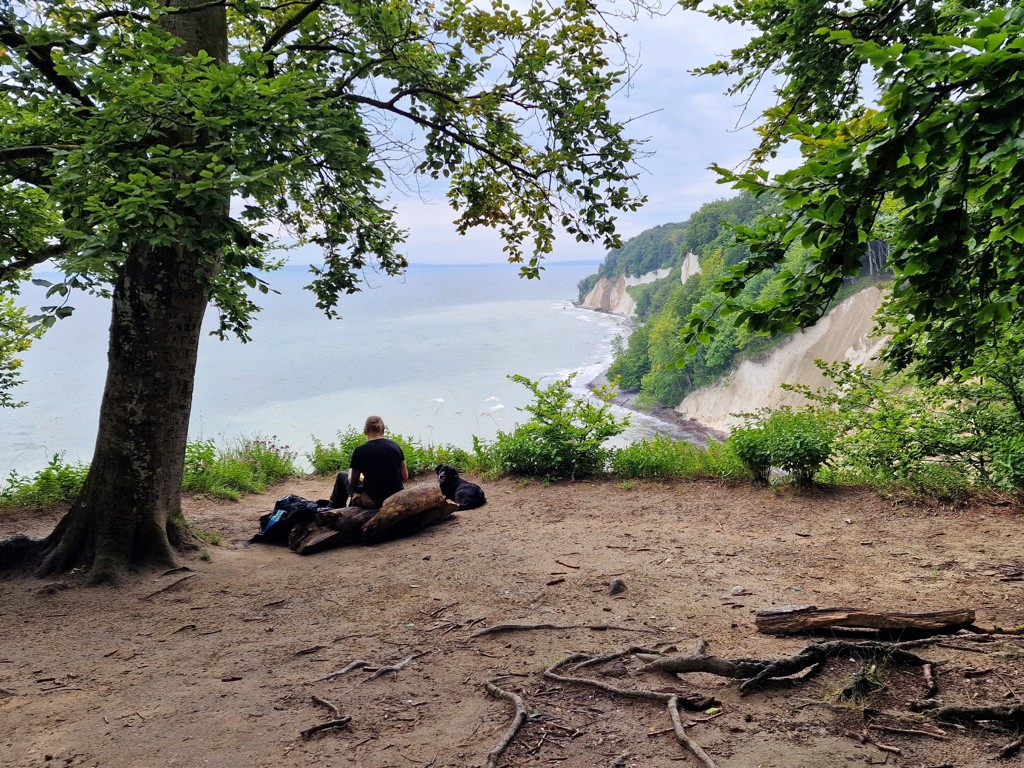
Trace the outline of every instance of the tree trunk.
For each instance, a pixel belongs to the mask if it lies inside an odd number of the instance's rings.
[[[45,542],[40,572],[45,575],[87,565],[90,583],[116,581],[129,568],[173,565],[173,544],[182,543],[181,486],[201,326],[209,296],[198,274],[215,275],[220,256],[177,245],[155,247],[137,242],[129,248],[114,285],[107,372],[94,455],[81,494]],[[197,0],[172,0],[167,5],[187,10],[161,16],[162,26],[183,41],[178,52],[186,56],[204,49],[220,63],[227,59],[226,7]],[[199,214],[186,208],[190,228],[202,230],[203,220],[228,215],[228,199],[220,212]],[[185,127],[169,138],[182,146],[201,146],[206,139]],[[214,232],[224,229],[210,220]]]
[[[98,435],[92,463],[79,498],[48,539],[43,573],[62,571],[84,563],[91,564],[90,582],[111,580],[130,567],[172,564],[173,558],[168,534],[180,523],[181,485],[199,339],[207,298],[196,277],[199,256],[170,248],[154,250],[138,246],[124,264],[114,289],[107,376],[100,411]]]

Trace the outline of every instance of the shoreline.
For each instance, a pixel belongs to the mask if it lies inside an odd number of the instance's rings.
[[[620,390],[609,382],[606,369],[586,385],[592,390],[604,386],[610,387],[615,393],[612,403],[626,410],[649,417],[660,424],[655,428],[658,433],[666,435],[678,441],[684,441],[701,448],[706,448],[710,442],[724,442],[728,435],[697,420],[683,415],[673,408],[666,406],[658,406],[648,409],[639,408],[635,402],[637,393]]]
[[[693,418],[685,416],[669,406],[658,406],[648,409],[641,408],[636,405],[636,392],[623,391],[612,385],[606,376],[610,363],[585,386],[591,390],[604,386],[610,387],[615,393],[612,403],[628,411],[645,416],[659,423],[654,430],[677,440],[685,441],[697,447],[705,448],[710,442],[723,442],[728,437],[728,433],[713,428]],[[624,329],[629,332],[634,324],[634,318],[607,310],[585,306],[581,300],[572,300],[572,305],[576,309],[612,316],[620,320]]]

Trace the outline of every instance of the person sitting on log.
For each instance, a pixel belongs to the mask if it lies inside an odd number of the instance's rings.
[[[380,507],[386,499],[404,488],[404,482],[410,478],[403,451],[395,441],[385,437],[385,425],[380,416],[368,416],[363,430],[368,440],[353,451],[349,473],[339,472],[330,501],[332,507],[357,506],[367,508]]]

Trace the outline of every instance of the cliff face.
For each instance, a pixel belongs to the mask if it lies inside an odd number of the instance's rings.
[[[581,301],[580,306],[588,309],[631,317],[635,316],[635,303],[626,289],[631,286],[647,284],[667,277],[671,271],[670,267],[649,272],[638,277],[619,276],[614,278],[602,277]],[[682,266],[682,282],[686,281],[691,275],[699,273],[700,269],[697,257],[692,253],[687,255]]]
[[[804,398],[798,394],[780,389],[779,384],[802,384],[815,388],[830,384],[813,363],[819,359],[829,362],[849,361],[855,363],[866,363],[878,356],[885,344],[885,338],[872,336],[874,314],[882,302],[883,292],[876,287],[869,287],[842,302],[813,326],[797,333],[762,360],[756,361],[745,360],[723,380],[689,394],[675,410],[718,430],[727,431],[743,422],[735,413],[756,411],[761,408],[804,404]]]

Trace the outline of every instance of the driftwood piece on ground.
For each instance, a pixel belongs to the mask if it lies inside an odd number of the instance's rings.
[[[834,628],[863,629],[894,631],[908,631],[935,633],[944,633],[972,625],[975,619],[975,611],[968,609],[952,609],[927,613],[871,612],[853,608],[818,608],[812,605],[778,607],[758,612],[755,616],[755,623],[759,632],[766,634],[789,634]]]
[[[405,489],[388,498],[379,510],[362,528],[362,541],[367,544],[371,544],[412,534],[423,528],[437,523],[451,516],[458,509],[457,505],[445,499],[436,485],[430,484],[422,484]]]

